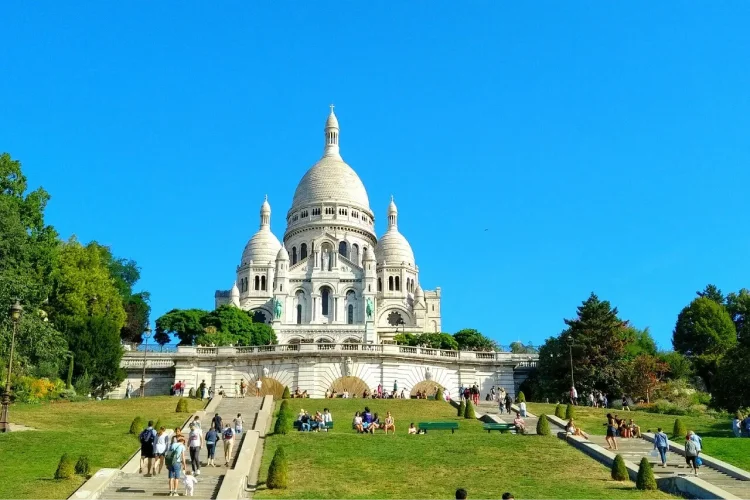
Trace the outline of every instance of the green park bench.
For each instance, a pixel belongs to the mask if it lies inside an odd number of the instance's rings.
[[[515,431],[515,425],[506,423],[484,423],[483,429],[489,433],[494,430],[501,431],[499,432]]]
[[[418,424],[418,428],[426,433],[429,430],[446,430],[450,429],[453,434],[459,427],[458,422],[421,422]]]

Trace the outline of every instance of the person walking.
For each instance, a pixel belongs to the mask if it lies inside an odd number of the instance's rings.
[[[224,444],[224,450],[225,466],[229,468],[230,461],[232,457],[232,453],[234,442],[234,432],[228,423],[227,423],[223,432],[222,436]]]
[[[126,393],[125,398],[127,399],[131,398],[132,393],[133,389],[133,386],[130,380],[129,379],[126,388]]]
[[[505,400],[506,412],[511,415],[513,398],[511,397],[510,393],[506,393]]]
[[[205,380],[202,380],[202,381],[199,386],[199,389],[200,399],[203,400],[206,398],[207,394],[207,386]]]
[[[260,378],[256,381],[255,388],[255,396],[260,398],[262,385],[262,380]]]
[[[166,428],[162,426],[157,432],[156,443],[154,453],[155,458],[154,469],[156,474],[160,476],[165,464],[165,456],[170,444],[171,435],[166,432]]]
[[[732,430],[734,437],[741,437],[742,433],[741,424],[742,426],[742,415],[738,412],[735,416],[732,421]]]
[[[145,474],[147,476],[152,476],[154,465],[153,461],[154,457],[157,433],[153,427],[153,421],[149,421],[147,427],[140,433],[139,438],[141,449],[141,456],[139,473],[143,473],[143,468],[144,462],[146,462],[147,468]]]
[[[243,432],[243,420],[240,413],[238,413],[236,418],[233,421],[235,433],[240,436]]]
[[[184,380],[183,379],[180,383],[179,388],[179,394],[181,398],[182,396],[183,398],[186,385]]]
[[[215,429],[220,432],[223,428],[223,424],[222,419],[219,413],[215,413],[215,415],[212,420],[212,424]]]
[[[200,475],[200,452],[202,445],[202,436],[200,427],[193,424],[191,424],[188,438],[188,442],[191,464],[191,468],[195,476]]]
[[[219,434],[213,425],[206,434],[205,437],[205,441],[207,448],[207,466],[216,467],[215,460],[215,456],[216,446],[219,440]]]
[[[606,441],[608,445],[608,449],[618,450],[616,439],[617,425],[613,416],[609,412],[607,415],[607,424],[606,437]]]
[[[659,427],[656,434],[654,436],[654,447],[658,452],[660,456],[661,460],[661,466],[666,467],[667,462],[668,440],[668,436],[663,432],[661,427]]]
[[[170,446],[170,448],[166,456],[166,461],[168,472],[168,479],[170,491],[169,496],[178,496],[177,490],[181,474],[183,469],[186,469],[185,448],[184,439],[176,438]]]
[[[691,433],[687,433],[685,440],[685,456],[687,465],[690,467],[696,476],[698,475],[699,464],[697,462],[699,453],[699,449],[696,441],[691,438]]]

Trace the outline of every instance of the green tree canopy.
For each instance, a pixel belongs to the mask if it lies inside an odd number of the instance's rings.
[[[738,293],[730,292],[726,298],[726,308],[734,324],[739,342],[744,344],[750,346],[750,290],[743,288]]]
[[[633,359],[642,354],[653,356],[657,356],[658,349],[655,341],[651,335],[648,327],[642,330],[632,326],[628,326],[625,333],[627,337],[625,350],[627,359]]]
[[[713,284],[709,284],[701,291],[696,292],[697,296],[701,298],[706,298],[713,301],[718,304],[723,305],[725,304],[725,297],[721,290]]]
[[[671,351],[667,352],[663,352],[658,354],[659,359],[668,366],[668,370],[666,374],[666,378],[675,380],[680,379],[686,379],[692,376],[694,372],[692,364],[686,356],[676,351]]]
[[[74,374],[77,378],[85,373],[91,376],[94,392],[98,394],[104,394],[110,391],[124,380],[125,373],[120,367],[120,362],[123,355],[123,351],[120,341],[120,325],[110,316],[93,315],[88,317],[70,319],[66,327],[66,334],[70,348],[74,355]]]
[[[536,348],[530,343],[526,345],[519,341],[515,341],[510,344],[510,352],[517,354],[534,354],[538,353],[538,349]]]
[[[750,347],[740,344],[730,349],[718,362],[717,371],[713,380],[712,397],[718,406],[732,412],[745,408],[750,407],[750,372],[748,368],[750,364]]]
[[[199,309],[173,309],[156,320],[156,329],[155,340],[162,345],[167,344],[170,340],[170,335],[176,335],[180,340],[179,345],[193,345],[196,338],[204,333],[203,328],[202,320],[209,312]]]
[[[737,343],[737,336],[735,326],[724,306],[707,297],[698,297],[680,312],[673,333],[673,345],[676,351],[687,355],[698,356],[706,354],[719,355]]]
[[[229,345],[266,345],[278,342],[271,326],[264,323],[257,323],[252,321],[252,313],[230,305],[224,305],[213,311],[206,311],[198,309],[179,310],[175,309],[167,313],[156,320],[156,340],[160,343],[168,343],[170,334],[180,337],[180,345],[214,345],[218,346]]]
[[[458,345],[459,350],[493,351],[498,349],[497,343],[485,336],[475,329],[462,329],[454,334],[453,336]]]

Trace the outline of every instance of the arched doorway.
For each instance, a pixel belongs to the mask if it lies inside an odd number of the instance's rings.
[[[428,398],[434,398],[436,392],[439,387],[445,389],[442,385],[438,383],[433,381],[429,381],[425,380],[418,383],[413,386],[410,392],[410,398],[415,399],[417,392],[425,392]]]
[[[276,399],[281,399],[284,391],[285,386],[275,379],[268,377],[262,377],[261,380],[262,384],[261,391],[261,396],[272,395]],[[255,395],[255,386],[254,382],[251,382],[249,387],[248,394]]]
[[[359,399],[366,389],[369,393],[371,390],[365,381],[358,377],[352,376],[346,376],[335,379],[328,391],[335,390],[340,396],[345,390],[349,392],[350,397],[356,394]]]

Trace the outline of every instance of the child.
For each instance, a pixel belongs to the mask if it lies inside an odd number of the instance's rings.
[[[185,489],[185,496],[190,496],[192,497],[194,493],[194,489],[195,485],[198,481],[196,477],[191,474],[193,473],[189,470],[186,470],[184,479]]]
[[[238,413],[236,418],[234,420],[235,434],[239,435],[243,433],[243,420],[240,413]]]
[[[409,427],[408,432],[409,435],[413,434],[417,434],[417,430],[414,425],[414,423],[411,423]]]

